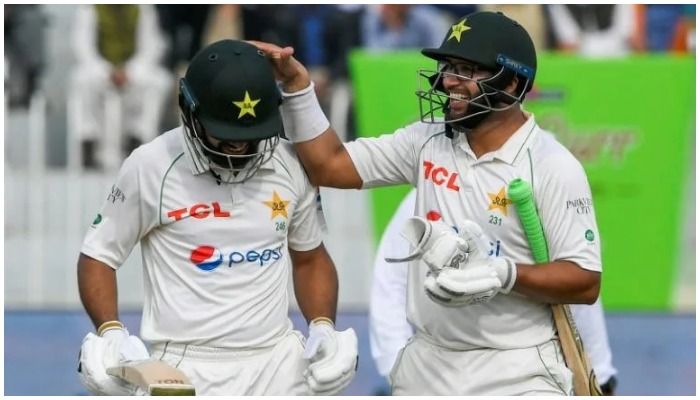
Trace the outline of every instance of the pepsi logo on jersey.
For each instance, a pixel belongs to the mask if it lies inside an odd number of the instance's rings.
[[[261,267],[271,261],[279,260],[282,256],[282,245],[272,249],[241,251],[233,251],[226,255],[217,248],[209,245],[200,245],[191,252],[190,261],[199,269],[205,271],[211,271],[223,264],[225,258],[228,260],[228,267],[230,268],[237,264],[246,262],[259,264]]]

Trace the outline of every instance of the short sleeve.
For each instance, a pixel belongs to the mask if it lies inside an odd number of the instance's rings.
[[[585,269],[595,271],[601,271],[600,238],[595,215],[594,204],[589,184],[584,170],[580,163],[570,154],[566,153],[548,160],[545,165],[539,166],[544,173],[534,183],[536,201],[542,220],[549,249],[550,260],[565,260],[573,262]]]
[[[322,243],[324,234],[326,230],[326,224],[322,206],[321,198],[319,189],[311,185],[311,184],[304,173],[303,186],[302,191],[299,197],[298,204],[291,219],[288,236],[289,247],[294,250],[301,251],[306,251],[311,250],[317,247]]]
[[[360,138],[344,144],[363,182],[363,189],[381,186],[404,184],[411,184],[416,183],[419,152],[418,143],[423,143],[419,139],[427,135],[420,132],[418,123],[397,130],[392,134],[387,134],[374,138]]]
[[[138,161],[134,151],[123,163],[116,180],[107,194],[105,202],[88,230],[81,248],[81,252],[108,265],[112,268],[117,269],[124,263],[137,243],[146,233],[144,227],[148,225],[142,218],[142,195]]]

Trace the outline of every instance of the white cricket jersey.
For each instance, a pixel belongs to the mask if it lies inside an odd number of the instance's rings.
[[[433,220],[442,219],[455,226],[463,219],[471,219],[482,227],[491,244],[491,254],[510,258],[518,264],[535,264],[526,238],[507,192],[508,184],[517,177],[531,183],[548,244],[550,259],[571,261],[588,270],[601,271],[599,237],[589,185],[583,168],[570,152],[536,124],[531,115],[527,121],[499,150],[485,154],[477,160],[464,134],[456,133],[451,140],[444,133],[444,125],[416,123],[379,138],[362,138],[345,145],[363,181],[363,188],[409,183],[418,188],[415,214]],[[488,303],[458,308],[446,308],[431,301],[424,292],[423,284],[428,268],[421,260],[415,260],[409,266],[407,317],[416,329],[423,332],[435,345],[462,350],[482,347],[506,349],[529,347],[543,343],[553,337],[555,332],[550,306],[513,292],[507,295],[499,294]]]
[[[126,160],[98,217],[88,231],[81,252],[118,270],[137,243],[141,243],[145,295],[141,331],[144,340],[152,342],[168,341],[223,348],[245,348],[269,346],[284,338],[292,326],[288,316],[288,284],[291,266],[287,247],[303,252],[319,247],[325,227],[317,189],[310,184],[290,144],[282,139],[271,158],[244,184],[217,184],[210,171],[194,158],[183,136],[184,128],[178,127],[137,149]]]

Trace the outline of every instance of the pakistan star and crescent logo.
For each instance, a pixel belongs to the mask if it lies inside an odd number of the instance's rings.
[[[282,200],[278,194],[273,190],[273,197],[272,201],[264,201],[263,203],[272,210],[271,213],[271,219],[274,219],[277,215],[282,216],[288,219],[287,206],[290,202],[289,200]]]
[[[253,115],[251,116],[256,117],[255,111],[255,107],[260,101],[260,99],[254,100],[251,99],[248,91],[246,91],[244,97],[243,101],[233,101],[234,105],[240,108],[240,113],[239,111],[238,119],[239,119],[248,114]]]
[[[470,27],[466,25],[466,19],[461,21],[457,24],[455,24],[451,27],[452,31],[451,35],[447,38],[448,42],[450,39],[455,38],[457,42],[461,42],[461,37],[463,33],[471,29]]]
[[[507,198],[505,191],[505,186],[499,190],[499,192],[495,194],[491,193],[487,193],[490,199],[490,203],[488,209],[489,210],[496,209],[502,212],[507,217],[507,206],[513,203],[512,200]]]

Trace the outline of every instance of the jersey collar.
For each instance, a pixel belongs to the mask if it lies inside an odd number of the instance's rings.
[[[526,154],[528,149],[538,130],[535,120],[534,115],[532,113],[527,120],[504,144],[500,149],[492,153],[494,158],[497,158],[511,165],[516,165],[522,158]]]
[[[471,157],[473,163],[491,162],[494,158],[515,166],[522,158],[539,129],[536,125],[534,115],[530,115],[524,124],[505,142],[501,148],[495,151],[485,154],[477,160],[476,157],[469,144],[465,134],[456,135],[454,140],[456,140],[459,147]]]

